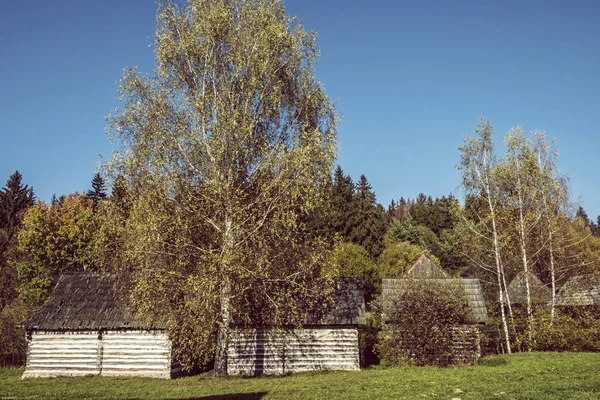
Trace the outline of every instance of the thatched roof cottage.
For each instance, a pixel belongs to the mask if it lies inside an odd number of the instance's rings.
[[[157,322],[149,324],[135,318],[122,307],[114,288],[113,278],[99,276],[89,273],[61,274],[48,301],[23,323],[27,333],[28,342],[27,363],[23,378],[65,376],[99,375],[110,376],[140,376],[162,378],[169,378],[172,374],[180,371],[179,365],[172,360],[172,348],[163,323]]]

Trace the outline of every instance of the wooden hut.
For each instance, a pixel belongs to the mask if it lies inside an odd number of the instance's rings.
[[[382,294],[386,305],[385,297],[394,296],[409,286],[412,279],[425,280],[432,283],[450,286],[463,289],[471,309],[470,319],[467,324],[450,327],[453,339],[452,350],[456,361],[466,364],[471,364],[481,356],[480,337],[478,325],[486,322],[488,317],[482,289],[478,279],[466,278],[452,278],[428,257],[424,254],[404,275],[403,279],[382,279]],[[409,354],[410,349],[406,349]]]
[[[585,275],[575,276],[568,279],[558,293],[555,300],[557,306],[600,306],[600,274],[589,274]]]
[[[551,301],[552,293],[551,289],[544,285],[541,281],[535,274],[528,272],[527,276],[529,281],[531,299],[534,304],[546,304]],[[507,289],[508,298],[511,304],[527,304],[527,292],[525,284],[525,274],[523,270],[516,275],[509,285]]]
[[[113,279],[87,273],[61,274],[48,301],[23,323],[28,339],[27,361],[23,378],[66,376],[99,375],[110,376],[139,376],[161,378],[169,378],[172,374],[180,371],[179,365],[172,360],[171,343],[161,323],[147,324],[132,317],[121,305],[115,292]]]
[[[365,325],[365,307],[363,286],[361,280],[349,279],[342,279],[337,282],[337,286],[333,296],[333,307],[322,319],[308,312],[302,328],[292,328],[273,330],[266,326],[235,329],[228,346],[228,374],[251,376],[266,374],[278,375],[299,372],[319,370],[359,370],[359,326]]]

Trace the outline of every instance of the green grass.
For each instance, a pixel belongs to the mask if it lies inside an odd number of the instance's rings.
[[[36,399],[48,398],[75,399],[193,399],[213,400],[234,399],[250,400],[285,399],[531,399],[600,399],[600,353],[523,353],[510,356],[497,356],[482,359],[479,365],[467,368],[400,368],[396,369],[374,368],[357,372],[328,372],[299,374],[283,377],[241,378],[219,378],[209,374],[173,380],[160,380],[141,378],[107,378],[103,377],[59,378],[20,380],[23,369],[0,369],[0,397]]]

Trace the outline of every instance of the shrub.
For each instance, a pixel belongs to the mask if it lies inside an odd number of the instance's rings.
[[[534,325],[534,336],[535,338],[534,349],[540,351],[575,351],[596,352],[600,351],[600,318],[597,311],[592,308],[578,307],[568,312],[558,312],[554,319],[553,323],[550,322],[550,316],[547,314],[539,318]]]
[[[381,302],[384,324],[376,350],[384,361],[395,366],[408,364],[445,366],[462,362],[462,355],[455,353],[453,343],[463,334],[469,334],[461,328],[472,320],[470,307],[462,286],[457,281],[449,280],[406,280],[403,289],[393,294],[386,293]]]
[[[19,327],[26,317],[28,313],[28,308],[21,301],[17,300],[5,307],[0,313],[0,367],[12,367],[25,365],[27,344],[25,337],[25,333],[23,329]]]

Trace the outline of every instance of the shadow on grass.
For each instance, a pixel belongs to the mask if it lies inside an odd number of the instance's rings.
[[[242,393],[232,394],[216,395],[210,396],[182,398],[166,399],[167,400],[259,400],[263,398],[268,392],[258,392],[256,393]]]

